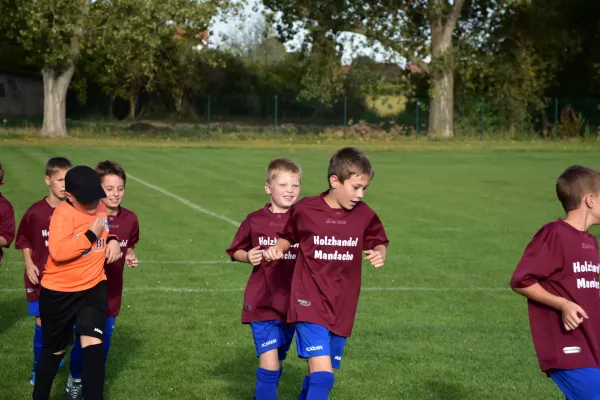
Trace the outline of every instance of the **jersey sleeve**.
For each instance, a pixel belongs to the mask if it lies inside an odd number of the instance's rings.
[[[132,224],[132,228],[131,232],[130,237],[128,240],[128,247],[132,249],[134,249],[136,244],[139,242],[139,221],[137,216],[134,216],[134,219]]]
[[[22,217],[17,230],[16,236],[15,249],[30,249],[34,246],[32,245],[31,232],[31,214],[28,210]]]
[[[9,248],[15,237],[15,219],[14,210],[11,204],[9,202],[5,210],[0,216],[0,234],[7,242],[7,246]]]
[[[549,229],[542,228],[532,239],[525,249],[521,258],[514,272],[509,285],[514,288],[525,288],[546,279],[561,269],[563,265],[563,261],[564,257],[558,236]]]
[[[48,246],[50,255],[55,262],[63,262],[68,261],[82,255],[86,251],[92,247],[92,241],[84,231],[80,232],[74,232],[74,226],[72,217],[58,209],[53,215],[50,222],[50,229],[49,242]]]
[[[373,215],[366,227],[364,235],[363,246],[363,250],[371,250],[380,245],[389,246],[389,241],[381,221],[376,213],[373,213]]]
[[[298,206],[298,203],[289,210],[290,214],[288,219],[282,231],[277,233],[279,237],[286,240],[292,244],[298,243],[300,239],[298,231],[298,219],[302,211]]]
[[[230,246],[226,251],[226,252],[231,258],[234,262],[233,256],[235,252],[239,250],[243,250],[248,251],[252,249],[251,225],[247,217],[241,224],[238,229]]]

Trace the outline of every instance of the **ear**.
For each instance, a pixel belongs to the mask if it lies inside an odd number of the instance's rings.
[[[585,205],[589,208],[593,208],[595,201],[597,201],[597,200],[594,195],[590,194],[589,194],[585,196],[583,201]]]
[[[265,183],[265,190],[266,194],[271,195],[271,189],[269,184],[267,183]]]
[[[336,175],[332,175],[329,179],[330,186],[334,189],[335,189],[341,185],[343,184],[341,183]]]
[[[45,176],[45,183],[48,187],[50,184],[50,178],[49,176]]]
[[[74,199],[73,195],[68,192],[65,192],[65,195],[68,200],[69,200],[72,204]]]

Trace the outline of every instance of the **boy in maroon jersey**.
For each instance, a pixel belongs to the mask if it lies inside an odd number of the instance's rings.
[[[288,322],[295,323],[298,356],[308,359],[309,368],[299,399],[318,400],[327,399],[334,383],[333,368],[339,369],[346,339],[351,335],[359,297],[361,280],[361,252],[365,251],[366,257],[376,269],[382,267],[386,258],[386,250],[389,243],[382,224],[377,215],[362,199],[374,174],[370,160],[361,150],[349,147],[337,151],[330,160],[328,171],[329,190],[318,196],[305,198],[292,207],[288,221],[275,245],[263,253],[266,260],[281,259],[292,243],[299,243],[299,250],[293,275],[288,316]]]
[[[43,342],[42,330],[39,307],[40,283],[49,254],[48,243],[50,219],[56,207],[66,198],[65,189],[65,176],[68,170],[72,168],[72,163],[65,157],[55,157],[48,160],[45,167],[45,183],[48,187],[48,195],[30,206],[21,219],[16,236],[15,249],[22,249],[25,267],[24,282],[28,304],[28,314],[35,318],[35,329],[33,339],[33,348],[34,358],[33,367],[30,377],[30,383],[34,386],[36,366],[42,350]]]
[[[113,263],[105,264],[105,268],[108,303],[107,319],[104,334],[104,358],[106,362],[117,317],[121,307],[124,268],[125,264],[129,267],[134,268],[138,266],[138,261],[134,249],[139,240],[139,224],[136,214],[120,205],[125,195],[126,173],[118,163],[110,161],[104,161],[97,164],[95,168],[107,197],[102,200],[107,210],[108,223],[110,232],[120,238],[121,257]],[[82,389],[81,377],[82,369],[82,357],[80,341],[76,340],[71,353],[70,366],[70,375],[67,382],[66,395],[67,400],[74,400],[81,399]]]
[[[539,363],[543,372],[553,380],[569,400],[600,400],[600,298],[598,276],[600,271],[597,239],[587,231],[593,225],[600,224],[600,172],[583,166],[571,166],[565,170],[556,182],[557,197],[566,213],[566,217],[546,224],[538,231],[525,249],[513,275],[510,284],[514,291],[528,298],[528,307],[531,332]]]
[[[248,215],[239,228],[230,247],[227,251],[232,260],[252,264],[253,268],[245,291],[242,315],[242,323],[250,325],[255,345],[256,354],[259,359],[259,367],[256,372],[255,400],[273,400],[277,398],[277,387],[281,374],[281,363],[286,358],[294,333],[294,327],[286,324],[291,280],[295,262],[297,249],[293,248],[284,255],[283,259],[275,264],[265,264],[262,256],[263,250],[274,244],[276,240],[277,232],[283,228],[289,216],[289,210],[299,196],[301,181],[301,168],[294,162],[286,158],[277,158],[270,162],[267,169],[265,191],[270,197],[270,202],[260,209]]]
[[[3,257],[3,252],[2,248],[9,248],[15,236],[15,219],[13,205],[0,193],[0,263]],[[4,185],[4,167],[0,162],[0,186]]]

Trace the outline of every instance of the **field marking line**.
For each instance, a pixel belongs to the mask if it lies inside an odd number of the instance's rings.
[[[229,260],[144,260],[139,260],[140,264],[181,264],[188,265],[201,264],[208,265],[231,264],[236,264],[236,262]],[[7,265],[23,265],[25,261],[19,260],[6,260],[1,263]]]
[[[159,192],[180,202],[197,211],[221,220],[233,225],[236,227],[239,227],[240,223],[229,218],[223,215],[218,214],[202,207],[197,204],[183,198],[175,194],[153,184],[132,175],[128,172],[127,177],[147,187]]]
[[[505,292],[509,292],[510,288],[479,287],[451,288],[419,287],[399,286],[393,287],[365,287],[360,290],[364,292],[383,292],[387,291],[398,292]],[[218,293],[243,292],[244,288],[203,288],[167,287],[155,286],[153,287],[125,287],[123,292],[163,292],[196,293]],[[7,288],[0,288],[0,292],[19,292],[25,289]]]

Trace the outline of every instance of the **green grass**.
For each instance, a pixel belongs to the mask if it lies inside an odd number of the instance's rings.
[[[377,173],[365,200],[379,213],[391,240],[386,267],[377,271],[365,265],[362,293],[354,331],[348,342],[341,371],[337,372],[331,399],[409,399],[413,400],[464,399],[562,399],[554,384],[540,372],[530,338],[525,300],[508,290],[508,281],[525,245],[542,224],[563,214],[553,192],[555,179],[565,167],[576,162],[600,168],[595,144],[589,151],[581,143],[563,149],[557,144],[533,151],[504,145],[492,151],[449,145],[447,152],[425,145],[402,152],[375,151],[376,147],[367,143]],[[256,365],[249,328],[239,323],[243,289],[249,273],[248,265],[227,263],[225,251],[237,227],[195,210],[132,179],[128,182],[125,206],[135,210],[140,219],[141,239],[137,252],[142,261],[138,270],[126,270],[123,310],[117,321],[107,372],[107,399],[251,399]],[[10,140],[0,144],[0,160],[7,170],[2,193],[13,202],[19,220],[27,207],[45,194],[42,167],[50,156],[65,155],[77,163],[93,164],[105,158],[122,162],[128,173],[237,222],[268,201],[263,190],[265,166],[271,158],[284,155],[294,157],[305,169],[302,195],[315,195],[324,189],[329,151],[342,143],[271,149],[151,147],[149,143],[111,141],[112,147],[90,146],[94,141],[36,141],[29,143]],[[32,358],[33,321],[27,315],[20,253],[10,248],[0,269],[0,398],[25,399],[32,393],[28,381]],[[296,399],[306,364],[291,351],[280,386],[280,399]],[[67,370],[62,368],[55,382],[53,399],[63,399]],[[199,262],[221,260],[221,264]]]

